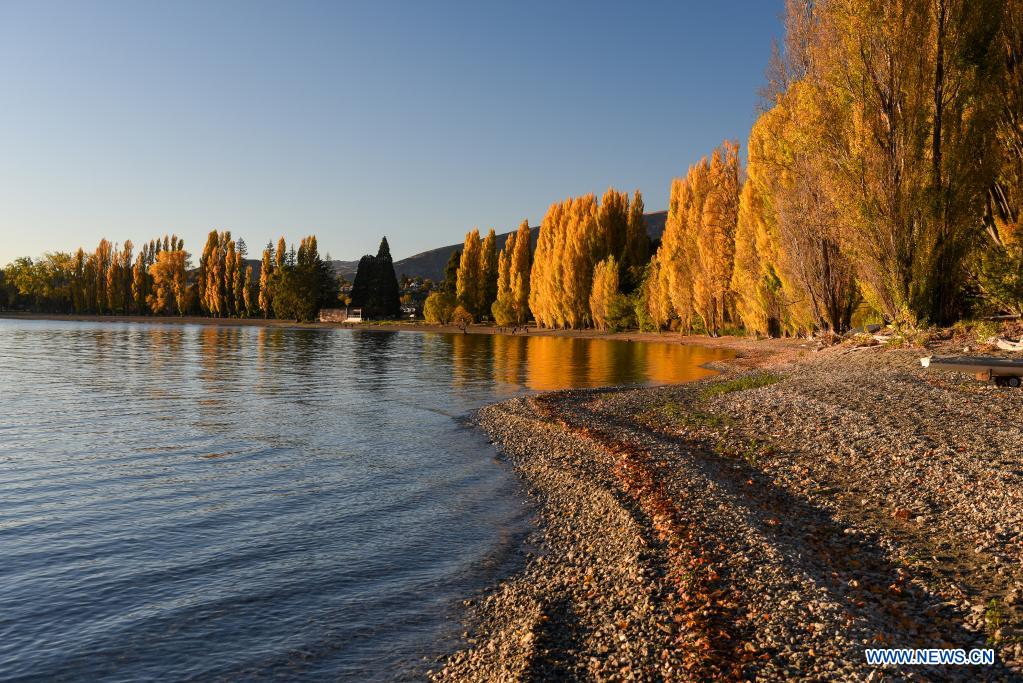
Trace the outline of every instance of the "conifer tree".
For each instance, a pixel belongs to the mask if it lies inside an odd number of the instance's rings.
[[[441,285],[441,290],[453,296],[457,295],[457,289],[458,269],[460,265],[462,250],[456,249],[451,254],[445,268],[444,275],[444,279]]]
[[[641,192],[636,189],[630,206],[626,232],[626,248],[622,258],[621,270],[624,276],[622,284],[624,291],[631,291],[640,284],[644,267],[649,260],[649,240],[644,212],[645,208]]]
[[[353,286],[351,297],[353,307],[362,308],[363,318],[394,319],[400,315],[400,293],[387,238],[383,237],[376,256],[366,255],[361,259]]]

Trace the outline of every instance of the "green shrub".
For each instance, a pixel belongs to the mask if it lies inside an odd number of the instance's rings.
[[[613,296],[607,308],[607,316],[606,320],[608,329],[615,332],[635,328],[636,322],[634,307],[629,297],[619,293]]]
[[[449,324],[452,320],[454,315],[456,304],[456,300],[454,295],[448,292],[438,291],[430,294],[427,298],[424,305],[424,316],[427,321],[431,323],[442,324]]]

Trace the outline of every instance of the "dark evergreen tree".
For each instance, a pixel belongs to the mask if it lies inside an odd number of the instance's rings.
[[[360,260],[351,295],[352,307],[362,309],[362,316],[366,319],[382,319],[397,318],[400,314],[399,288],[387,239],[383,237],[377,256],[366,255]]]
[[[456,249],[451,255],[444,271],[444,279],[440,287],[441,291],[452,295],[456,295],[457,285],[457,275],[460,264],[462,250]]]

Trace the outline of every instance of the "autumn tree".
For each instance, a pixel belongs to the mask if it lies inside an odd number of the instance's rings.
[[[611,325],[611,320],[616,297],[620,296],[619,291],[619,274],[618,263],[612,254],[597,264],[594,272],[589,301],[592,319],[595,327],[600,330],[607,330]]]
[[[852,261],[841,245],[843,220],[833,186],[826,182],[827,159],[822,157],[817,141],[830,126],[817,105],[810,84],[798,81],[776,96],[776,104],[758,118],[750,133],[747,177],[740,200],[733,279],[737,310],[748,331],[773,335],[820,329],[842,332],[847,329],[860,296]]]
[[[843,246],[855,261],[857,274],[870,303],[890,320],[905,314],[940,323],[950,322],[962,311],[967,254],[975,239],[986,193],[994,178],[994,133],[990,75],[998,54],[996,39],[1003,0],[826,0],[813,4],[814,21],[809,50],[812,56],[807,77],[819,108],[831,124],[817,142],[822,155],[829,160],[820,183],[841,200],[836,207],[843,221]]]
[[[242,293],[242,302],[244,311],[246,317],[252,317],[259,310],[258,301],[258,293],[254,280],[253,267],[250,265],[246,265]]]
[[[515,239],[511,250],[506,246],[508,253],[509,265],[508,284],[511,296],[511,305],[516,323],[522,326],[528,320],[529,310],[530,277],[531,257],[531,231],[527,220],[523,220],[515,234]]]
[[[725,141],[711,156],[690,167],[685,178],[675,178],[672,183],[665,228],[657,255],[657,267],[647,273],[643,295],[654,297],[654,305],[643,307],[647,314],[654,312],[658,321],[662,319],[661,310],[665,299],[671,302],[672,315],[678,318],[682,331],[690,331],[695,317],[699,317],[706,332],[716,336],[724,325],[734,321],[734,295],[731,287],[734,263],[736,226],[738,221],[740,173],[737,144]]]
[[[272,310],[272,286],[274,270],[274,252],[272,243],[268,243],[262,254],[258,300],[258,305],[264,318],[269,318]]]
[[[997,167],[996,178],[987,191],[984,220],[988,241],[975,255],[973,265],[974,283],[994,309],[1023,315],[1023,176],[1023,0],[1007,0],[996,42],[997,65],[991,94],[997,114],[995,125],[996,140],[994,150]]]
[[[514,251],[515,246],[516,234],[514,233],[508,237],[498,259],[497,296],[491,307],[493,318],[498,326],[507,326],[517,324],[514,308],[510,279],[511,255]]]
[[[190,302],[190,288],[187,282],[188,254],[184,251],[183,244],[176,241],[172,250],[169,240],[165,238],[164,243],[166,247],[161,249],[157,254],[155,263],[149,268],[152,279],[152,293],[148,296],[147,303],[154,314],[169,314],[175,312],[179,315],[183,315],[187,312]]]
[[[498,256],[495,231],[492,227],[482,242],[479,269],[481,280],[480,316],[489,315],[493,304],[497,297],[498,281]]]
[[[458,305],[455,309],[452,315],[452,322],[465,334],[474,321],[473,315],[461,305]]]
[[[636,190],[632,200],[627,221],[625,247],[621,256],[621,269],[623,276],[623,290],[629,292],[639,286],[642,280],[644,269],[650,258],[649,251],[650,242],[644,213],[645,205],[640,191]]]
[[[640,294],[637,301],[637,316],[641,329],[648,329],[652,331],[659,332],[667,327],[672,317],[673,311],[669,287],[668,268],[663,268],[657,253],[650,260],[644,270]]]
[[[541,224],[530,277],[529,306],[539,326],[578,328],[591,324],[592,317],[589,303],[595,265],[613,255],[620,270],[619,283],[624,279],[622,265],[642,257],[647,246],[632,243],[640,238],[646,243],[645,223],[634,215],[628,195],[613,189],[607,191],[599,203],[594,195],[587,195],[551,205]]]
[[[427,322],[438,324],[449,324],[452,320],[457,303],[455,295],[443,290],[439,290],[431,293],[426,299],[423,311],[424,317]]]
[[[484,271],[485,257],[478,229],[474,229],[466,235],[460,258],[459,267],[457,273],[456,294],[459,305],[472,315],[474,319],[480,317],[486,296],[485,269]]]

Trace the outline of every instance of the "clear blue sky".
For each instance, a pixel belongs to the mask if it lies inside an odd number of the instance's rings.
[[[382,2],[57,2],[4,0],[0,10],[0,265],[20,255],[93,246],[100,239],[144,241],[164,232],[177,232],[194,255],[211,228],[230,229],[249,243],[251,255],[283,232],[291,242],[311,232],[334,258],[353,259],[374,250],[385,233],[397,258],[458,241],[474,226],[511,230],[525,217],[536,225],[551,201],[612,186],[643,191],[648,210],[665,209],[670,179],[727,137],[746,142],[773,37],[780,35],[781,0],[698,2]]]

